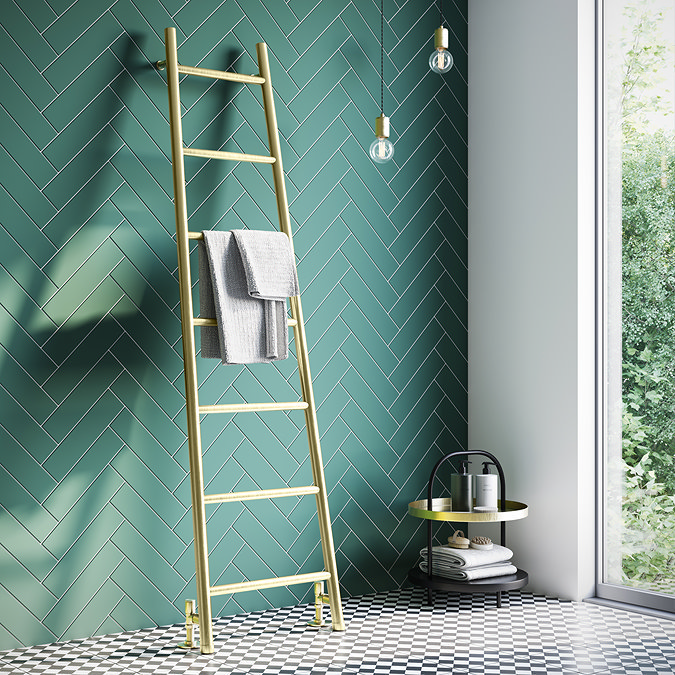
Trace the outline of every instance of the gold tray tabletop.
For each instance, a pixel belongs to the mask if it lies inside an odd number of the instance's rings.
[[[432,500],[432,509],[428,510],[428,500],[424,499],[409,503],[408,512],[412,516],[429,520],[442,520],[460,522],[496,522],[514,520],[525,518],[528,514],[528,506],[521,502],[506,500],[506,511],[501,510],[489,512],[480,511],[462,512],[452,511],[452,498],[437,498]],[[501,508],[501,498],[499,502]]]

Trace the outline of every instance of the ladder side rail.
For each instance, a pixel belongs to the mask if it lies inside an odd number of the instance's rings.
[[[258,43],[256,47],[260,74],[265,80],[261,86],[270,154],[276,161],[272,165],[274,186],[277,199],[277,204],[280,228],[290,239],[292,253],[293,249],[292,235],[287,194],[286,190],[278,131],[273,91],[270,79],[269,61],[266,43]]]
[[[294,330],[297,357],[303,398],[308,404],[305,414],[314,483],[320,489],[316,496],[318,517],[325,569],[331,575],[327,583],[333,629],[337,631],[345,630],[332,531],[320,443],[320,437],[310,371],[307,345],[300,296],[292,296],[290,300],[291,314],[296,323]],[[270,153],[276,160],[272,166],[274,183],[277,201],[280,228],[288,237],[293,255],[293,243],[288,201],[285,183],[272,85],[271,85],[268,53],[266,43],[258,43],[256,47],[260,74],[266,81],[261,85]]]
[[[200,625],[201,653],[213,653],[212,617],[204,497],[204,487],[197,386],[196,349],[193,322],[192,291],[191,287],[184,163],[176,36],[175,28],[169,27],[165,31],[166,59],[171,137],[174,195],[176,222],[180,301],[186,401],[189,458],[198,606],[201,618]]]
[[[327,586],[333,629],[337,631],[345,630],[335,554],[335,549],[332,531],[320,440],[320,435],[309,365],[308,352],[300,296],[290,297],[292,312],[298,323],[294,329],[298,367],[303,398],[309,404],[305,412],[307,433],[309,445],[314,483],[320,489],[316,495],[317,509],[325,568],[331,575],[327,582]]]

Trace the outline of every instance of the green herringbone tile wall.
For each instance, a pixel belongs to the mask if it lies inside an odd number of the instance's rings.
[[[194,597],[194,566],[186,450],[177,278],[165,79],[150,64],[163,57],[163,28],[176,25],[182,63],[254,73],[255,42],[269,44],[311,360],[343,593],[351,596],[400,586],[424,539],[420,524],[406,515],[407,503],[422,494],[428,474],[439,454],[463,448],[466,436],[466,0],[444,2],[456,67],[443,78],[429,72],[427,61],[439,15],[432,2],[385,0],[385,110],[391,117],[396,156],[392,164],[378,168],[366,156],[379,106],[379,1],[368,0],[3,0],[0,16],[0,178],[0,556],[0,649],[180,621],[184,598]],[[322,568],[313,499],[221,505],[209,518],[212,584]],[[302,413],[278,414],[204,420],[205,469],[212,491],[297,484],[309,477]],[[188,168],[191,229],[276,225],[268,167],[195,161]],[[263,151],[264,123],[256,91],[191,80],[183,86],[186,140],[200,146]],[[201,402],[284,399],[299,389],[294,358],[274,366],[226,367],[200,361]],[[309,601],[309,588],[293,587],[216,599],[217,614]]]

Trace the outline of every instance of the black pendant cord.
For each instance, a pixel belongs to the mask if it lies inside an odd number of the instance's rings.
[[[440,24],[438,24],[442,27],[444,25],[443,6],[443,1],[441,0],[439,0],[440,10]]]
[[[384,49],[383,45],[384,27],[384,23],[383,0],[381,0],[381,66],[380,70],[381,78],[381,114],[384,115],[383,97],[384,83],[383,71]]]

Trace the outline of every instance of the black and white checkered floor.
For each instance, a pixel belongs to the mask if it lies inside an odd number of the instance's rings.
[[[497,609],[494,596],[436,594],[433,607],[425,605],[426,594],[417,588],[344,600],[346,632],[307,628],[305,624],[313,618],[313,606],[306,605],[220,618],[214,622],[215,654],[209,656],[176,647],[185,639],[184,626],[177,625],[44,646],[0,652],[0,675],[202,675],[221,674],[294,675],[381,674],[414,675],[464,673],[507,675],[594,673],[615,674],[675,674],[675,621],[584,603],[573,603],[520,592],[504,593],[502,607]]]

